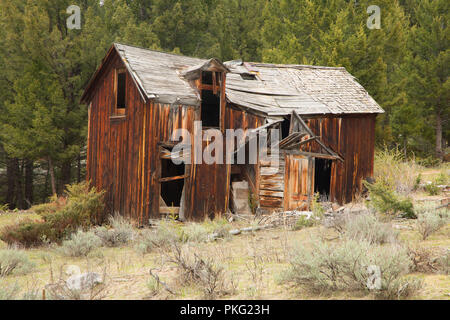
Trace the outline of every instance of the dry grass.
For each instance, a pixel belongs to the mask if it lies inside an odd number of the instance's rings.
[[[409,194],[415,187],[417,178],[425,169],[419,165],[415,161],[408,159],[403,159],[403,154],[398,150],[393,150],[383,149],[378,151],[375,153],[374,172],[374,178],[377,180],[381,180],[401,194]]]
[[[277,277],[288,265],[288,249],[299,242],[306,246],[311,246],[311,237],[319,235],[332,240],[336,235],[332,230],[321,227],[314,227],[296,231],[279,229],[267,230],[262,232],[243,234],[228,241],[220,241],[194,244],[196,251],[201,252],[203,257],[217,259],[232,278],[235,288],[219,298],[226,299],[315,299],[319,298],[332,299],[367,299],[372,297],[343,292],[319,296],[280,284]],[[79,265],[83,272],[90,271],[102,273],[107,269],[110,279],[104,299],[146,299],[151,296],[148,284],[150,279],[149,270],[153,268],[158,275],[176,294],[171,294],[162,288],[152,299],[202,299],[205,293],[196,285],[180,283],[176,266],[172,264],[165,264],[160,252],[156,251],[145,255],[140,254],[129,246],[116,248],[101,248],[102,256],[92,258],[69,258],[63,257],[50,248],[46,248],[26,250],[28,256],[36,265],[33,274],[9,276],[4,279],[10,286],[17,282],[23,288],[33,279],[37,279],[37,286],[41,289],[51,281],[51,269],[54,275],[69,264]],[[448,299],[449,276],[426,273],[416,274],[424,280],[424,289],[417,298],[422,299]],[[450,244],[449,232],[450,225],[430,236],[426,241],[421,241],[419,233],[415,230],[401,229],[400,238],[428,247],[448,248]],[[403,226],[409,222],[398,222]]]
[[[150,251],[144,255],[135,249],[136,242],[140,238],[139,234],[146,230],[136,230],[136,239],[121,247],[100,247],[100,254],[86,257],[63,257],[52,247],[43,247],[25,250],[26,255],[36,265],[31,274],[12,275],[2,278],[2,285],[14,288],[16,283],[20,289],[16,296],[20,298],[29,291],[30,282],[42,298],[42,289],[48,284],[58,279],[60,272],[70,265],[78,265],[82,272],[92,271],[102,274],[106,271],[108,275],[108,285],[104,292],[104,299],[200,299],[205,297],[205,291],[194,283],[184,283],[179,280],[179,272],[175,263],[165,263],[164,255],[159,248]],[[257,232],[243,233],[230,239],[220,239],[216,241],[196,242],[190,240],[189,245],[205,259],[214,259],[224,268],[226,281],[234,288],[215,298],[227,299],[374,299],[372,295],[348,292],[331,292],[326,295],[318,295],[280,283],[279,276],[288,266],[289,260],[288,252],[298,243],[306,247],[310,247],[314,238],[320,237],[329,241],[340,241],[338,233],[331,229],[320,226],[310,227],[294,231],[287,227],[280,227]],[[399,231],[398,240],[409,247],[419,247],[438,253],[450,249],[450,223],[423,240],[415,221],[402,219],[392,221],[393,228]],[[445,274],[428,271],[420,268],[410,276],[421,278],[424,284],[419,294],[412,298],[423,299],[449,299],[450,277]],[[0,226],[14,223],[21,219],[35,217],[30,213],[10,213],[0,214]],[[171,289],[172,294],[161,286],[154,293],[148,286],[152,278],[149,273],[150,269]],[[250,225],[252,221],[238,221],[233,223],[232,228],[238,228]],[[425,199],[437,199],[437,197],[419,196]],[[208,230],[216,230],[206,223]],[[0,242],[0,248],[5,248],[5,244]]]

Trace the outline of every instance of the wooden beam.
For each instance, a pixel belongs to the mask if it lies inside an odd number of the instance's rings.
[[[161,207],[159,208],[160,214],[179,214],[180,208],[178,207]]]
[[[179,175],[181,176],[168,177],[159,179],[159,182],[166,182],[178,180],[184,179],[188,177],[188,175]]]
[[[300,146],[304,144],[308,143],[315,140],[319,138],[320,137],[315,136],[314,137],[301,141],[298,143],[298,146]]]
[[[327,152],[339,160],[343,162],[345,160],[342,158],[324,144],[321,140],[322,139],[316,139],[317,143]],[[311,137],[315,137],[316,136],[304,121],[296,111],[294,109],[293,113],[294,115],[302,125],[306,131],[310,134]]]
[[[338,160],[339,158],[335,156],[326,154],[319,153],[307,152],[295,150],[283,150],[283,152],[287,154],[298,155],[309,156],[317,158],[321,158],[333,160]]]

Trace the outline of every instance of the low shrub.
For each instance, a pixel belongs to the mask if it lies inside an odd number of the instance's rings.
[[[300,229],[311,227],[315,225],[315,222],[313,218],[311,217],[309,217],[309,218],[303,215],[296,220],[296,221],[293,227],[293,230],[302,230]]]
[[[449,268],[449,262],[450,250],[443,250],[439,248],[433,247],[410,246],[408,250],[413,264],[412,270],[415,272],[426,273],[441,273],[448,274]]]
[[[40,298],[40,291],[35,288],[32,289],[20,294],[21,289],[20,285],[16,282],[12,284],[4,283],[3,284],[4,280],[0,280],[0,301],[7,300],[39,300]]]
[[[448,248],[445,253],[437,259],[438,270],[444,274],[449,275],[450,273],[450,251]]]
[[[390,298],[394,296],[393,292],[397,292],[396,298],[404,298],[413,293],[412,288],[418,289],[417,285],[402,279],[409,271],[411,266],[411,261],[406,250],[398,246],[375,246],[365,241],[346,240],[338,243],[328,243],[318,239],[313,242],[311,249],[301,245],[291,252],[290,269],[284,272],[282,279],[315,292],[323,292],[333,290],[362,291],[371,292],[380,297]],[[400,290],[400,284],[408,287],[412,290]],[[378,274],[374,277],[373,270],[379,270]]]
[[[159,248],[159,249],[167,247],[174,243],[182,241],[183,234],[181,228],[173,222],[161,221],[158,226],[154,229],[149,230],[149,229],[144,230],[138,235],[136,243],[135,248],[139,253],[144,254],[149,253]]]
[[[4,250],[0,250],[0,277],[4,277],[13,274],[26,274],[32,271],[35,265],[31,262],[26,254],[22,251],[14,249],[6,249]]]
[[[41,221],[35,220],[26,219],[17,224],[5,226],[0,233],[0,239],[10,245],[19,244],[24,246],[29,247],[42,244],[49,238],[54,238],[52,229],[50,224]]]
[[[440,194],[441,190],[436,182],[433,182],[429,183],[424,186],[424,190],[431,196]]]
[[[423,287],[423,281],[420,279],[409,277],[410,278],[406,277],[402,278],[396,279],[389,283],[385,290],[381,290],[374,295],[381,299],[390,300],[397,300],[413,296],[415,294]]]
[[[205,299],[213,299],[219,296],[223,296],[230,292],[226,278],[225,268],[212,257],[205,257],[197,253],[193,252],[189,246],[183,246],[179,243],[174,243],[166,253],[166,257],[168,261],[176,265],[180,282],[184,284],[194,284],[201,288]]]
[[[83,232],[81,229],[77,232],[72,234],[70,240],[65,240],[62,244],[58,251],[65,256],[76,257],[88,256],[92,251],[100,247],[102,243],[101,239],[92,231],[88,232]]]
[[[425,240],[433,233],[440,229],[448,223],[448,213],[446,208],[438,209],[433,208],[433,204],[423,204],[417,208],[418,215],[417,224],[417,228],[422,237],[423,240]]]
[[[442,172],[436,177],[435,182],[438,185],[446,185],[448,182],[449,178],[448,174]]]
[[[202,224],[210,234],[213,234],[215,239],[229,239],[231,236],[229,232],[232,228],[232,225],[224,218],[217,218],[213,220],[207,220]]]
[[[402,217],[407,218],[415,218],[417,217],[414,211],[413,204],[410,198],[401,197],[385,183],[381,180],[380,180],[372,184],[366,181],[363,182],[366,187],[370,193],[370,205],[376,210],[381,213],[390,215],[394,215],[401,214]]]
[[[398,149],[389,149],[386,147],[383,149],[375,151],[374,164],[374,177],[377,181],[381,181],[392,189],[401,194],[408,194],[413,191],[416,184],[418,173],[423,168],[413,160],[407,159],[404,158],[404,154]]]
[[[320,202],[319,199],[320,199],[320,195],[319,193],[315,193],[313,199],[311,203],[311,209],[315,218],[317,219],[321,219],[323,216],[325,212],[325,210],[323,206]]]
[[[60,242],[69,236],[80,228],[87,229],[91,224],[91,222],[103,208],[103,192],[99,192],[94,188],[89,188],[88,184],[84,182],[79,184],[67,185],[67,198],[65,201],[57,199],[57,203],[45,205],[36,210],[42,218],[42,221],[33,221],[31,220],[23,221],[18,224],[5,227],[0,233],[0,239],[9,244],[17,243],[27,247],[39,245],[47,241],[54,242]]]
[[[121,216],[117,215],[109,218],[109,223],[112,228],[100,227],[96,228],[94,232],[102,241],[105,246],[112,247],[117,247],[126,244],[132,240],[134,236],[134,230],[132,224]]]
[[[11,284],[2,283],[2,281],[0,281],[0,301],[7,300],[16,300],[19,293],[20,289],[19,285],[17,283]]]
[[[371,214],[360,214],[358,215],[352,216],[346,219],[346,222],[344,228],[344,234],[346,238],[353,240],[360,240],[369,242],[371,244],[376,244],[393,243],[397,241],[399,235],[398,231],[394,230],[390,224],[381,222],[375,216]]]
[[[205,242],[209,240],[209,237],[210,233],[208,230],[204,225],[195,223],[192,223],[185,226],[184,227],[182,233],[182,241],[185,242]]]
[[[54,195],[54,196],[50,197],[50,202],[46,203],[35,205],[30,208],[30,212],[31,211],[39,215],[49,213],[54,213],[59,211],[67,205],[67,197],[58,197]]]

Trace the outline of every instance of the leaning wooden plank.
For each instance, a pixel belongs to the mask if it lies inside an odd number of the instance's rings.
[[[312,136],[310,137],[315,137],[315,135],[312,131],[296,111],[294,109],[293,114],[297,119],[305,130]],[[344,160],[343,158],[338,155],[325,145],[321,140],[322,139],[316,139],[317,143],[326,150],[329,154],[333,156],[337,159],[343,162]]]
[[[161,195],[160,196],[159,203],[160,207],[167,207],[167,205]]]

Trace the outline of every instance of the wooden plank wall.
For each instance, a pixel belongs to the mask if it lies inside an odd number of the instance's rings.
[[[373,170],[375,139],[375,115],[349,115],[340,117],[316,118],[305,119],[305,120],[314,133],[320,136],[323,142],[344,157],[345,162],[333,161],[331,177],[331,200],[341,203],[351,202],[355,196],[361,190],[363,178],[373,176]],[[320,149],[317,143],[312,142],[301,147],[302,151],[319,152]]]
[[[250,129],[254,129],[264,125],[265,119],[264,117],[258,116],[239,109],[228,104],[226,108],[225,115],[225,129],[238,129],[240,128],[247,132],[246,130]],[[241,172],[247,180],[249,184],[250,192],[255,195],[259,195],[260,165],[259,163],[257,164],[251,164],[239,165]],[[248,163],[249,156],[246,151],[246,160]]]
[[[115,55],[100,81],[91,102],[87,164],[87,178],[95,186],[106,191],[105,200],[106,207],[103,218],[107,215],[117,212],[135,221],[139,224],[147,224],[149,218],[159,218],[159,184],[160,164],[157,143],[161,141],[169,141],[174,130],[178,128],[185,128],[192,132],[194,119],[196,114],[196,108],[187,106],[154,104],[150,101],[145,104],[129,74],[127,72],[127,108],[125,117],[110,118],[113,112],[115,98],[113,94],[114,82],[114,69],[124,67],[119,57]]]

